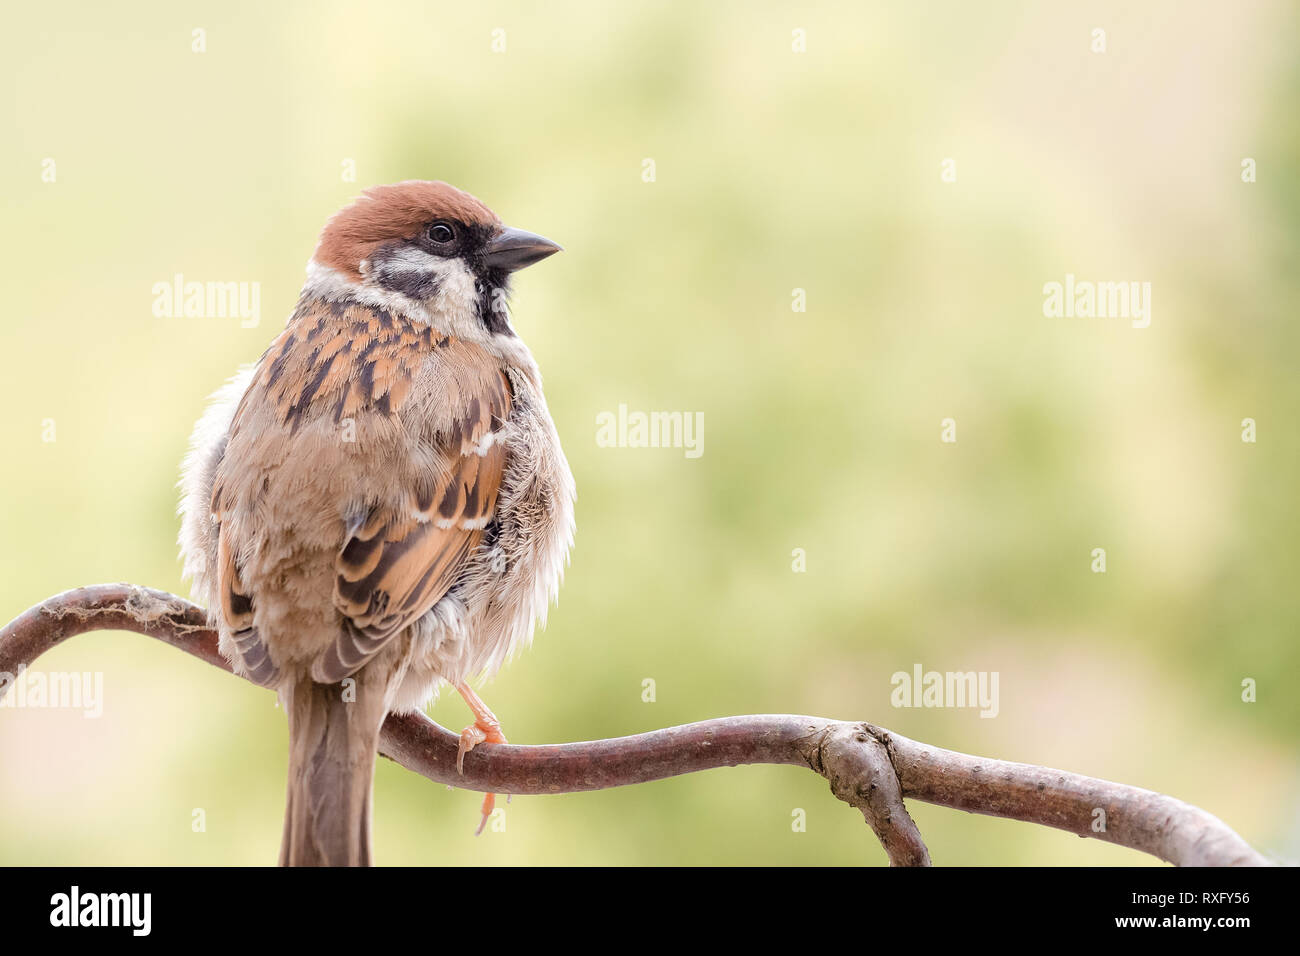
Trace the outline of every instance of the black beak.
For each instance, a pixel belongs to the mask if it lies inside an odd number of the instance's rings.
[[[511,272],[527,267],[561,250],[561,246],[544,237],[521,230],[507,227],[503,227],[487,245],[484,254],[485,260],[489,266]]]

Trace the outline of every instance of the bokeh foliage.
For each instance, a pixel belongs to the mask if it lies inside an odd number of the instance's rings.
[[[174,554],[176,468],[207,394],[269,343],[291,307],[322,221],[368,183],[441,177],[478,194],[509,222],[557,238],[567,251],[519,277],[515,323],[542,363],[551,408],[579,483],[578,542],[559,606],[533,648],[483,691],[514,741],[543,742],[610,736],[735,712],[780,711],[869,720],[942,746],[1065,768],[1169,792],[1215,812],[1267,852],[1296,855],[1300,481],[1296,315],[1300,229],[1297,14],[1286,2],[1097,4],[409,3],[30,5],[9,9],[3,38],[6,318],[1,324],[0,619],[75,584],[121,579],[184,592]],[[104,671],[105,716],[0,709],[0,863],[272,863],[280,834],[286,732],[271,696],[136,636],[103,634],[77,639],[41,661],[45,669]],[[377,773],[376,855],[385,863],[876,863],[884,858],[859,817],[812,775],[787,768],[739,768],[607,793],[514,800],[505,832],[472,839],[477,795],[446,791],[385,762]],[[937,863],[1139,863],[1146,857],[1069,835],[922,806],[913,808]],[[930,669],[999,671],[1001,713],[891,708],[889,676],[917,662]],[[1065,276],[1153,283],[1153,324],[1043,317],[1042,284]],[[596,447],[594,416],[618,406],[704,412],[705,454]],[[153,317],[151,286],[180,272],[189,279],[260,282],[262,323]],[[469,715],[448,697],[432,713],[455,728]],[[1107,548],[1108,573],[1090,573],[1092,548]],[[1092,28],[1107,30],[1107,53],[1089,52]],[[1240,181],[1242,157],[1258,161],[1258,182]],[[945,417],[958,422],[957,444],[938,441]],[[1258,421],[1258,443],[1239,440],[1244,417]],[[1241,703],[1242,679],[1258,681],[1258,702]],[[57,161],[57,183],[40,182],[42,159]],[[791,52],[792,29],[807,30],[808,52]],[[808,832],[791,832],[793,809],[807,809]],[[791,572],[792,549],[806,549],[807,573]],[[791,312],[792,289],[806,289],[807,312]],[[206,29],[207,52],[191,52],[193,28]],[[207,832],[191,832],[192,809],[206,810]],[[942,159],[956,160],[957,182],[940,180]]]

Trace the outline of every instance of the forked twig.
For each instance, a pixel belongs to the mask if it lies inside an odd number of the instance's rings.
[[[1176,864],[1198,866],[1270,865],[1268,861],[1214,815],[1163,794],[1044,767],[982,758],[925,745],[876,726],[795,715],[753,715],[716,719],[625,737],[571,744],[480,746],[466,756],[463,776],[456,771],[458,737],[422,714],[389,715],[382,732],[381,752],[403,766],[437,782],[473,790],[515,794],[556,794],[630,785],[720,767],[747,764],[784,764],[809,767],[827,779],[835,796],[859,809],[881,842],[892,866],[930,866],[929,853],[904,804],[904,798],[1052,827],[1136,849]],[[204,610],[172,594],[127,584],[107,584],[69,590],[34,606],[0,630],[0,671],[12,674],[67,638],[92,630],[127,630],[153,637],[230,672]]]

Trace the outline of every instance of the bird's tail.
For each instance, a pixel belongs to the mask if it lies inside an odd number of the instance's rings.
[[[386,711],[383,688],[369,686],[362,671],[348,684],[321,685],[304,676],[289,688],[285,704],[289,719],[290,747],[287,803],[280,862],[283,866],[365,866],[371,863],[371,812],[373,775],[380,730]]]

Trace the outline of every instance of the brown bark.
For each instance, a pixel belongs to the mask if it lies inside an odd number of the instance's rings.
[[[390,715],[384,725],[379,752],[435,782],[481,791],[514,794],[555,794],[630,785],[713,768],[746,764],[783,764],[808,767],[827,779],[835,796],[859,809],[885,849],[891,865],[930,865],[929,853],[904,804],[904,798],[1043,825],[1133,848],[1179,865],[1210,866],[1270,865],[1268,861],[1213,815],[1169,796],[1050,768],[970,756],[918,742],[873,725],[794,715],[753,715],[715,719],[627,737],[557,745],[483,745],[466,755],[463,776],[456,772],[458,737],[422,714]],[[229,672],[203,610],[172,594],[127,584],[112,584],[73,589],[43,601],[0,629],[0,671],[13,673],[68,637],[91,630],[126,630],[152,636]]]

